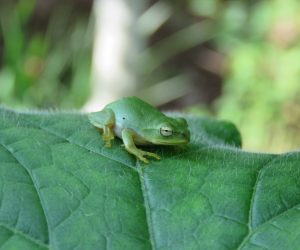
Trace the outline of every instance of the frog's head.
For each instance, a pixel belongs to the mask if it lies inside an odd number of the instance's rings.
[[[190,132],[188,128],[188,124],[184,118],[172,118],[166,117],[169,119],[166,119],[162,122],[158,122],[159,125],[154,128],[144,130],[145,137],[152,143],[154,144],[161,145],[174,145],[185,144],[189,143],[190,139]]]

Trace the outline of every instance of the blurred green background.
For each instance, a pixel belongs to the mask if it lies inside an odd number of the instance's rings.
[[[236,124],[242,133],[245,149],[257,151],[280,152],[297,149],[300,142],[300,4],[298,0],[266,0],[248,1],[226,0],[189,0],[185,1],[165,0],[125,0],[103,1],[81,0],[68,1],[48,0],[28,0],[24,1],[0,1],[0,103],[14,108],[81,109],[88,111],[99,109],[107,102],[125,95],[137,95],[157,106],[167,110],[181,110],[191,113],[203,114],[232,121]],[[105,102],[98,105],[97,100]]]

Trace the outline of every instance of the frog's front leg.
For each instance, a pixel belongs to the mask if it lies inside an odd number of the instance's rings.
[[[96,127],[102,130],[103,132],[102,138],[103,138],[106,147],[111,147],[111,140],[113,140],[115,135],[114,136],[113,128],[115,125],[115,117],[114,113],[111,109],[107,109],[107,108],[101,111],[92,113],[88,115],[88,117],[91,123]]]
[[[153,157],[159,160],[160,158],[157,154],[141,150],[136,147],[134,141],[134,133],[132,130],[128,129],[123,129],[122,132],[122,137],[126,150],[132,154],[134,154],[137,158],[146,163],[149,163],[149,161],[144,157],[145,155]]]

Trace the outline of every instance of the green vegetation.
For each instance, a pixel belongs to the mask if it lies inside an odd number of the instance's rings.
[[[300,51],[299,0],[251,1],[193,0],[183,1],[158,0],[151,3],[137,22],[138,28],[143,28],[143,50],[129,64],[134,67],[140,84],[139,91],[154,97],[162,103],[167,94],[182,98],[176,107],[188,106],[189,115],[185,115],[191,129],[192,141],[185,147],[164,147],[154,146],[149,150],[161,156],[161,161],[152,160],[147,166],[140,162],[122,148],[120,140],[114,140],[112,148],[106,148],[98,132],[89,122],[86,115],[78,112],[53,112],[37,111],[20,112],[0,106],[0,249],[7,249],[133,249],[275,249],[296,249],[300,244],[299,234],[300,220],[300,187],[299,152],[279,154],[250,153],[241,149],[242,143],[241,135],[232,123],[192,115],[192,113],[205,113],[234,122],[243,136],[243,145],[246,149],[278,152],[299,147],[300,117]],[[14,108],[81,108],[89,98],[91,90],[91,79],[93,32],[92,1],[53,1],[53,5],[44,7],[48,1],[0,1],[0,104]],[[151,24],[144,20],[155,20]]]
[[[224,32],[228,31],[227,36],[219,42],[224,51],[229,51],[228,71],[225,77],[224,92],[218,101],[217,109],[219,117],[228,119],[236,123],[241,130],[247,149],[280,151],[299,147],[300,141],[299,135],[300,131],[300,89],[299,85],[300,73],[299,13],[300,7],[299,1],[290,0],[286,1],[260,1],[247,8],[236,1],[225,13]]]
[[[121,141],[115,141],[112,149],[105,148],[98,132],[89,122],[86,115],[75,113],[18,113],[1,108],[0,117],[0,246],[4,249],[105,249],[275,249],[296,249],[300,244],[298,234],[300,223],[299,152],[280,155],[254,154],[240,151],[240,135],[232,124],[186,116],[191,128],[193,142],[185,148],[171,147],[153,147],[153,151],[162,156],[162,161],[152,161],[147,167],[136,160],[121,147]]]
[[[179,97],[184,99],[177,107],[201,104],[201,108],[186,108],[199,113],[210,113],[217,117],[235,122],[243,135],[245,148],[253,150],[265,150],[273,152],[281,152],[299,147],[300,101],[299,85],[300,69],[299,17],[300,5],[297,0],[253,1],[191,0],[182,2],[178,1],[158,0],[150,3],[146,1],[147,8],[140,14],[141,20],[136,24],[143,34],[144,42],[140,47],[145,48],[137,55],[134,63],[140,92],[143,96],[147,93],[160,103],[164,103],[163,99]],[[16,2],[10,1],[1,1],[0,9],[0,103],[13,107],[48,108],[81,108],[89,98],[91,90],[91,66],[93,35],[93,19],[91,13],[91,2],[82,8],[72,1],[57,2],[46,15],[40,6],[42,1],[29,0]]]
[[[55,10],[48,20],[45,18],[47,23],[43,25],[43,17],[35,20],[33,15],[36,4],[35,0],[28,0],[15,3],[12,1],[4,1],[0,3],[0,41],[3,40],[4,53],[0,59],[0,65],[3,65],[0,69],[0,102],[13,107],[50,107],[80,108],[85,102],[89,96],[90,86],[91,47],[93,38],[92,35],[92,26],[88,22],[90,17],[81,15],[75,13],[70,3],[61,4]]]

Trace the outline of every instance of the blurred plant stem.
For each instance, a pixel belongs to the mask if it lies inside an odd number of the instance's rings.
[[[145,44],[145,39],[137,32],[137,20],[144,8],[145,1],[135,0],[124,0],[102,1],[98,0],[94,2],[95,28],[94,47],[92,67],[92,94],[84,109],[90,111],[98,110],[110,102],[126,95],[133,95],[137,89],[137,85],[136,72],[133,67],[133,63],[138,53]]]

